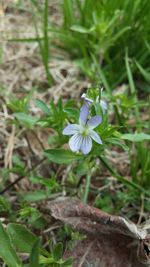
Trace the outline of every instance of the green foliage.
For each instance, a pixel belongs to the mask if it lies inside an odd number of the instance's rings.
[[[4,229],[1,223],[0,224],[0,237],[1,235],[0,242],[0,256],[8,266],[9,267],[21,267],[23,266],[14,249],[12,245],[8,235]]]
[[[17,119],[19,121],[27,127],[32,128],[33,128],[33,127],[35,124],[37,120],[37,119],[30,115],[28,115],[25,113],[14,113],[14,115]]]
[[[62,258],[63,256],[63,247],[62,243],[58,243],[54,248],[52,253],[53,255],[53,257],[56,261]]]
[[[41,243],[38,237],[30,231],[24,226],[20,224],[16,224],[12,223],[8,224],[6,232],[0,222],[0,233],[1,237],[0,246],[0,256],[7,265],[9,267],[21,267],[25,266],[32,267],[44,266],[57,267],[71,267],[72,265],[72,260],[70,259],[62,260],[64,250],[63,245],[61,242],[54,246],[53,243],[49,251],[45,250],[46,249],[41,248]],[[27,254],[29,258],[29,264],[27,265],[23,265],[17,255],[15,251],[15,250],[18,252],[22,252]]]
[[[50,150],[46,150],[44,154],[45,154],[45,156],[49,159],[47,160],[52,161],[59,164],[68,164],[72,162],[74,160],[79,160],[83,158],[83,156],[82,155],[78,155],[74,153],[69,150],[61,149],[48,149]]]
[[[142,142],[146,140],[150,140],[150,135],[149,134],[141,133],[136,133],[132,134],[123,134],[121,137],[122,139],[131,141],[132,142]]]
[[[150,41],[149,28],[149,16],[150,4],[148,0],[140,1],[129,0],[123,1],[116,0],[110,1],[109,0],[101,1],[96,0],[93,5],[93,0],[71,0],[69,1],[63,0],[63,9],[64,23],[61,28],[51,28],[55,39],[58,38],[61,42],[61,46],[69,52],[77,62],[86,75],[90,76],[94,80],[99,80],[98,76],[102,66],[104,74],[112,86],[117,85],[126,80],[126,74],[124,62],[125,49],[128,48],[130,58],[136,58],[137,62],[145,68],[148,68],[149,46]],[[132,70],[134,74],[141,72],[143,76],[143,73],[140,68],[133,62]]]
[[[21,208],[19,212],[20,218],[22,219],[26,219],[30,217],[30,216],[37,217],[39,216],[39,211],[35,208],[28,206],[24,206],[26,207]]]
[[[103,210],[110,213],[117,214],[118,214],[121,209],[122,211],[126,209],[128,210],[128,207],[129,203],[133,203],[136,199],[136,201],[139,206],[140,202],[139,195],[136,191],[131,188],[129,189],[128,187],[128,190],[122,191],[112,191],[108,192],[107,188],[98,194],[95,200],[94,206]],[[128,213],[128,218],[130,218],[135,215],[136,211],[131,209]]]
[[[4,212],[8,211],[6,212],[10,211],[10,203],[9,202],[5,197],[1,196],[0,197],[0,212]]]
[[[57,176],[56,178],[55,174],[51,174],[53,175],[49,178],[38,176],[31,176],[30,179],[31,180],[33,184],[40,184],[46,186],[44,187],[50,191],[48,192],[51,192],[56,191],[60,189],[60,186],[57,180]]]
[[[40,267],[39,260],[39,252],[40,246],[40,242],[38,239],[34,242],[31,253],[30,254],[30,262],[29,267]]]
[[[10,237],[13,244],[19,252],[21,252],[30,253],[34,244],[37,239],[37,237],[32,233],[24,226],[20,224],[9,223],[7,227],[7,232]]]
[[[28,111],[28,107],[29,103],[30,94],[26,96],[19,99],[17,98],[15,98],[13,96],[12,100],[7,103],[8,108],[13,112],[15,113],[16,112],[20,112],[24,113]]]
[[[49,127],[53,128],[57,131],[59,135],[61,134],[62,136],[62,130],[64,126],[66,120],[77,119],[79,115],[79,113],[78,109],[74,108],[73,105],[74,102],[72,101],[68,101],[65,105],[62,101],[62,99],[60,99],[56,106],[52,100],[49,105],[49,106],[38,100],[36,100],[36,105],[44,112],[44,116],[38,120],[37,124],[41,126],[42,127]],[[60,139],[60,136],[59,137]]]
[[[45,226],[46,222],[42,215],[39,211],[38,209],[32,207],[27,204],[27,200],[29,203],[33,201],[34,201],[34,193],[32,199],[32,195],[31,191],[29,194],[30,198],[25,201],[26,205],[22,207],[19,211],[19,221],[21,221],[25,222],[29,225],[31,225],[36,229],[43,229]],[[37,198],[36,201],[40,201],[41,199]],[[46,197],[45,195],[45,197],[44,200]]]
[[[40,99],[36,99],[35,103],[37,107],[41,109],[44,113],[45,114],[49,116],[51,113],[50,108],[45,104],[47,103],[45,103],[41,100]]]
[[[46,266],[53,267],[51,266],[56,267],[72,267],[72,259],[68,258],[70,259],[63,260],[62,258],[64,250],[62,243],[57,243],[59,244],[53,245],[51,247],[50,253],[46,253],[46,255],[45,256],[41,256],[40,259],[40,263],[44,264],[45,265],[46,263]]]
[[[25,200],[30,202],[34,202],[46,199],[47,197],[46,192],[44,191],[39,190],[41,191],[30,192],[26,193],[26,195],[22,198]]]
[[[78,165],[88,165],[90,161],[92,167],[97,156],[103,164],[112,172],[112,169],[104,156],[103,157],[106,146],[117,146],[129,153],[129,157],[131,157],[132,151],[131,153],[132,146],[130,146],[128,141],[137,142],[141,142],[149,140],[149,135],[141,131],[143,126],[140,121],[140,108],[145,106],[145,103],[140,103],[137,99],[135,86],[129,62],[128,54],[126,52],[126,57],[125,59],[131,94],[129,99],[129,92],[127,85],[123,90],[117,94],[112,96],[107,91],[107,100],[112,102],[114,109],[116,118],[118,121],[119,126],[113,126],[108,123],[107,113],[103,114],[100,104],[101,94],[98,88],[95,87],[88,89],[87,96],[93,100],[93,104],[91,104],[91,116],[97,115],[97,114],[102,116],[102,123],[97,128],[97,132],[101,137],[103,141],[103,145],[99,146],[93,143],[93,148],[88,158],[78,153],[74,153],[69,150],[62,148],[67,141],[67,137],[62,136],[62,131],[67,122],[74,123],[78,123],[79,116],[79,112],[78,108],[74,106],[74,102],[70,100],[64,104],[61,99],[56,106],[52,100],[48,105],[36,98],[35,104],[43,113],[40,118],[31,117],[29,113],[15,113],[15,116],[19,119],[18,123],[26,128],[31,127],[33,128],[36,124],[40,127],[49,127],[53,130],[53,134],[49,138],[49,142],[50,148],[44,151],[44,155],[48,160],[51,163],[63,164],[75,166],[76,170],[78,170]],[[132,163],[131,166],[131,171],[133,182],[126,182],[126,186],[132,186],[137,189],[143,191],[141,185],[147,181],[149,162],[149,154],[143,146],[142,150],[143,156],[146,161],[140,161],[136,160],[136,164]],[[38,181],[37,182],[46,187],[46,190],[38,190],[35,192],[27,192],[23,199],[30,202],[38,201],[54,197],[48,180],[44,180],[42,177],[34,176],[34,180],[32,177],[32,182]],[[127,133],[128,127],[127,123],[130,118],[131,109],[134,113],[136,118],[138,133]],[[142,169],[142,178],[136,179],[139,168]],[[118,179],[124,182],[124,178],[119,176],[116,171],[114,173]],[[85,173],[88,178],[89,176],[87,167],[84,172],[82,169],[82,173]],[[58,192],[57,191],[54,185],[54,193]],[[89,192],[86,187],[85,194]],[[123,132],[123,134],[119,133],[118,129]],[[76,175],[73,170],[72,176]],[[90,185],[88,182],[88,188]],[[138,186],[135,186],[137,182]],[[136,156],[139,157],[138,153]],[[60,190],[58,186],[58,191]]]

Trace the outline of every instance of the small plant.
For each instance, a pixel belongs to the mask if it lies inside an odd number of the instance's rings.
[[[105,147],[112,145],[116,145],[126,150],[130,151],[127,145],[128,140],[140,141],[149,139],[149,136],[142,133],[136,133],[137,139],[135,139],[133,133],[129,134],[125,134],[126,124],[125,119],[123,119],[123,115],[119,114],[121,110],[117,110],[117,117],[124,120],[123,125],[124,129],[123,134],[118,131],[116,127],[111,126],[108,121],[107,110],[108,106],[102,98],[102,91],[97,88],[91,88],[81,97],[84,102],[79,114],[78,107],[73,107],[74,103],[70,100],[64,104],[63,104],[61,99],[56,107],[52,101],[49,106],[40,100],[36,100],[36,105],[42,110],[44,114],[40,119],[33,117],[32,120],[33,124],[32,125],[30,115],[26,113],[14,113],[17,119],[16,124],[19,118],[19,124],[26,122],[25,128],[29,123],[31,128],[36,125],[40,127],[50,127],[53,131],[53,135],[49,138],[50,148],[44,151],[44,155],[48,160],[50,162],[54,162],[58,164],[70,164],[70,168],[74,173],[74,166],[90,166],[90,172],[85,168],[85,174],[87,178],[84,200],[87,201],[88,194],[90,186],[90,180],[95,169],[95,162],[98,158],[102,164],[120,181],[133,188],[149,195],[150,194],[141,187],[141,182],[133,180],[131,181],[127,181],[115,170],[113,168],[109,162],[105,154]],[[35,195],[31,194],[31,200],[48,198],[49,192],[47,189],[47,194],[43,192],[35,192]],[[72,135],[69,141],[69,145],[72,151],[68,150],[66,144],[67,138],[62,135]],[[30,199],[30,193],[27,193],[26,199]],[[116,100],[113,97],[112,103],[119,99],[117,96]],[[125,109],[125,104],[119,108]],[[95,141],[92,147],[92,139]],[[121,103],[126,100],[122,98]],[[136,106],[133,106],[136,113]],[[66,127],[66,122],[70,123]],[[131,107],[132,109],[133,102],[131,102]],[[80,124],[76,124],[78,120]],[[96,127],[96,131],[92,130]],[[48,182],[46,186],[48,190]],[[127,103],[128,107],[129,103]]]
[[[7,265],[9,267],[21,267],[25,266],[34,267],[42,266],[53,267],[71,267],[72,265],[72,260],[70,259],[62,260],[63,254],[63,247],[61,242],[56,245],[51,246],[51,250],[49,251],[48,251],[41,247],[41,243],[38,237],[31,232],[24,226],[20,224],[14,224],[12,223],[8,224],[6,231],[0,222],[0,232],[2,240],[0,244],[0,256]],[[20,259],[17,254],[16,251],[18,252],[25,253],[29,256],[28,259],[28,265],[24,264]]]

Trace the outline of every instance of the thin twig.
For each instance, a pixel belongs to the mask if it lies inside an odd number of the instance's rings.
[[[25,138],[27,142],[28,146],[29,149],[32,155],[34,155],[35,154],[30,143],[29,139],[27,134],[25,132]]]
[[[95,241],[96,240],[93,240],[86,249],[84,254],[81,259],[79,263],[79,267],[82,267],[85,262],[86,258],[90,251],[90,250],[92,247]]]
[[[35,137],[39,143],[42,149],[45,150],[44,144],[43,143],[38,136],[34,130],[32,130],[32,133]]]
[[[11,183],[7,186],[1,191],[0,190],[0,195],[2,195],[3,194],[15,185],[21,180],[24,178],[34,170],[42,163],[45,161],[45,158],[42,159],[30,169],[29,168],[25,174],[18,177],[15,181]]]

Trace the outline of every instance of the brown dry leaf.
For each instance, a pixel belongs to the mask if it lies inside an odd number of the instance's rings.
[[[72,251],[68,251],[65,253],[65,257],[72,256],[73,258],[73,267],[142,267],[150,265],[150,236],[145,229],[139,228],[133,223],[119,216],[114,216],[106,213],[98,209],[89,206],[80,202],[78,199],[68,199],[56,201],[50,204],[50,209],[52,213],[52,216],[72,226],[74,230],[86,235],[85,239],[77,243]]]

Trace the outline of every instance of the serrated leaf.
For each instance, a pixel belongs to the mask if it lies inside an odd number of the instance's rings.
[[[30,253],[34,243],[36,241],[37,237],[24,226],[20,224],[10,223],[7,228],[7,232],[9,235],[12,241],[12,242],[19,252],[21,252]]]
[[[13,247],[10,241],[9,237],[7,233],[4,229],[0,221],[0,258],[2,258],[4,262],[9,266],[7,267],[21,267],[23,266]]]
[[[135,133],[133,134],[125,134],[121,135],[121,139],[127,140],[133,142],[140,142],[148,140],[150,140],[150,135],[143,133]]]
[[[61,164],[66,164],[70,163],[74,160],[79,160],[83,158],[83,156],[81,155],[76,154],[68,150],[62,149],[48,149],[47,151],[46,149],[44,153],[45,155],[48,159],[49,160],[56,163]]]

